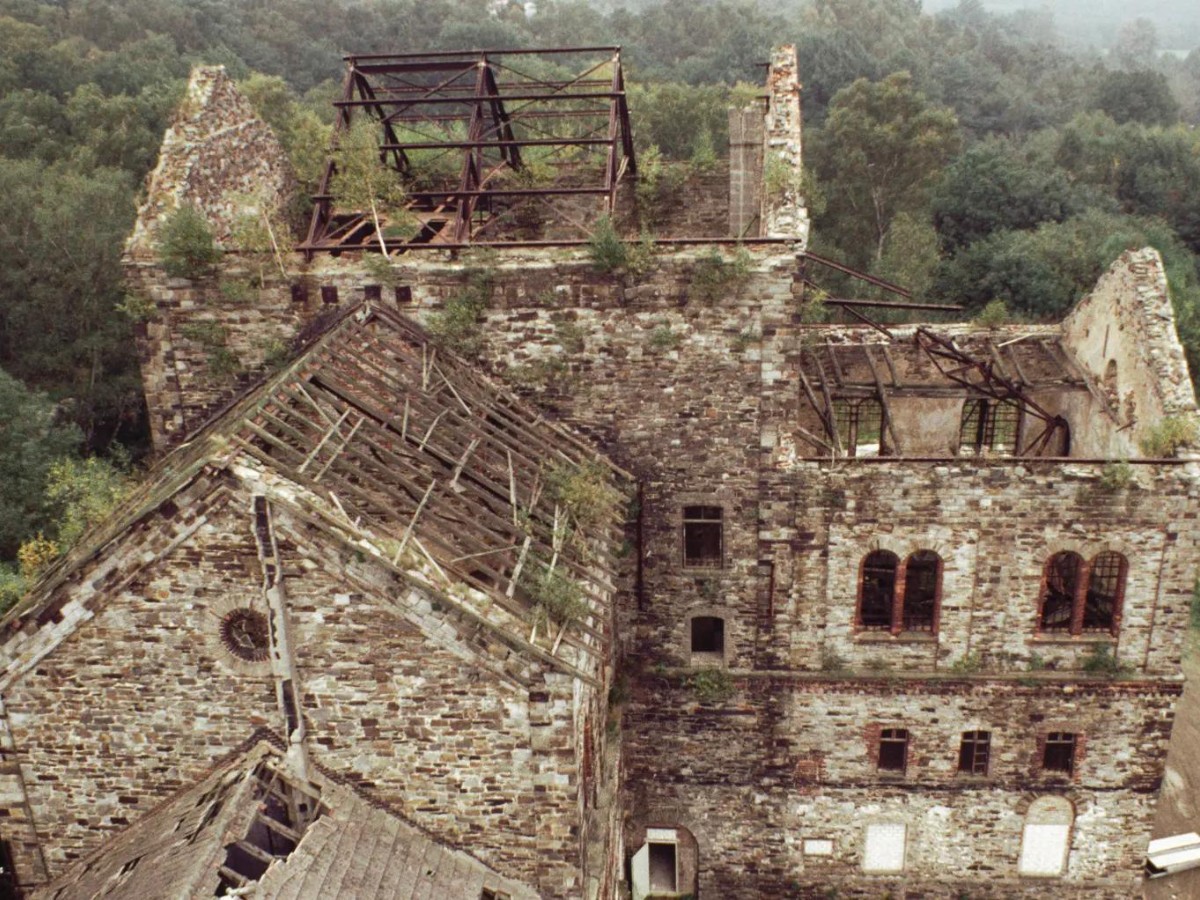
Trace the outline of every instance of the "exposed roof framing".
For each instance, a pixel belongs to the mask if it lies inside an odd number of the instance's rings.
[[[1062,418],[1047,411],[1031,394],[1040,390],[1089,391],[1088,381],[1062,349],[1055,334],[1030,334],[1014,340],[998,342],[987,332],[950,336],[920,326],[911,331],[909,338],[894,337],[889,341],[837,343],[847,335],[831,331],[831,342],[800,348],[799,386],[822,426],[822,433],[804,435],[817,446],[840,455],[842,449],[834,414],[834,401],[874,397],[885,410],[883,426],[889,431],[893,452],[904,453],[889,409],[892,398],[917,397],[944,397],[983,398],[1020,407],[1026,416],[1043,422],[1042,429],[1022,442],[1022,455],[1038,455],[1051,446],[1065,425]]]
[[[403,176],[408,191],[407,214],[418,223],[415,235],[402,238],[387,235],[387,222],[382,222],[387,252],[494,242],[505,224],[513,224],[527,205],[538,204],[537,216],[554,216],[557,203],[566,199],[591,207],[570,223],[587,222],[614,210],[618,186],[636,167],[619,46],[535,50],[493,50],[350,56],[341,99],[336,102],[335,142],[364,115],[377,124],[380,162]],[[319,188],[307,236],[300,248],[305,251],[380,250],[381,241],[372,216],[363,210],[340,208],[332,193],[337,159],[331,154]]]

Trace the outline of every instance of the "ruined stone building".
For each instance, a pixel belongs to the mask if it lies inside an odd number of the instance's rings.
[[[657,199],[638,167],[616,48],[570,54],[443,54],[350,58],[338,122],[375,121],[383,160],[408,179],[406,211],[347,209],[331,167],[303,238],[292,250],[268,213],[289,203],[294,183],[280,145],[220,69],[199,69],[170,131],[126,255],[131,289],[147,303],[137,336],[158,464],[114,516],[60,561],[4,620],[0,643],[0,834],[11,897],[495,898],[1134,897],[1171,729],[1197,554],[1197,461],[1163,434],[1197,412],[1160,261],[1153,249],[1126,253],[1063,322],[1048,325],[884,324],[873,320],[888,301],[917,318],[914,298],[809,253],[801,179],[800,87],[792,49],[773,53],[762,106],[731,111],[730,157],[655,211],[655,241],[616,241],[603,215],[627,236]],[[213,271],[169,276],[160,259],[159,225],[185,203],[204,216],[227,252]],[[833,297],[818,288],[832,271],[894,299]],[[855,311],[857,324],[813,324],[822,305]],[[244,243],[245,222],[265,224],[270,242]]]

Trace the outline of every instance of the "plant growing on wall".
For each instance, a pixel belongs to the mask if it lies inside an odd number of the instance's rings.
[[[431,315],[427,323],[427,329],[437,343],[465,357],[477,357],[483,348],[482,319],[491,299],[492,287],[492,276],[489,270],[475,270],[468,273],[465,286],[447,299],[441,310]]]
[[[404,208],[408,198],[398,173],[382,164],[377,140],[375,122],[363,117],[341,134],[335,153],[336,169],[331,184],[334,203],[344,211],[370,211],[381,253],[388,254],[384,231],[403,237],[414,229],[415,222]]]
[[[691,280],[688,290],[689,297],[704,303],[714,303],[728,293],[736,293],[749,278],[751,258],[748,252],[740,247],[732,257],[727,257],[718,250],[714,248],[700,258],[693,267]]]
[[[700,702],[720,702],[728,699],[734,694],[734,687],[733,680],[725,670],[717,668],[704,668],[696,671],[689,677],[687,682]]]
[[[602,272],[611,273],[624,268],[628,261],[627,247],[618,234],[609,216],[602,216],[597,222],[588,243],[588,254],[595,268]]]
[[[204,216],[192,205],[186,204],[163,216],[158,227],[158,249],[160,262],[165,272],[172,277],[195,279],[209,273],[220,259],[222,252],[215,242],[213,231]]]
[[[1195,422],[1191,417],[1171,416],[1163,419],[1154,425],[1141,441],[1140,446],[1146,457],[1161,458],[1172,456],[1179,450],[1197,441],[1197,431]]]

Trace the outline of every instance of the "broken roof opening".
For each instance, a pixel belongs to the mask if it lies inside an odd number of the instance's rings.
[[[585,238],[597,218],[614,212],[618,186],[637,171],[619,47],[580,47],[537,50],[485,50],[349,56],[342,97],[336,102],[335,153],[329,158],[315,202],[308,234],[300,249],[305,251],[384,250],[483,244],[552,230]],[[337,168],[336,149],[360,120],[373,124],[381,163],[400,177],[406,191],[400,223],[339,202],[335,192]],[[545,228],[550,219],[560,228]]]

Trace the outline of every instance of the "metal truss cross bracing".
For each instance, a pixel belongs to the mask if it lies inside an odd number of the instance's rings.
[[[338,102],[333,147],[316,196],[308,233],[300,248],[306,252],[363,250],[393,253],[407,250],[547,238],[586,239],[597,218],[613,213],[619,184],[637,171],[619,47],[585,47],[538,50],[477,50],[453,52],[349,56],[342,96]],[[403,185],[403,201],[368,210],[353,207],[338,188],[339,149],[352,129],[367,121],[376,137],[379,164]]]

